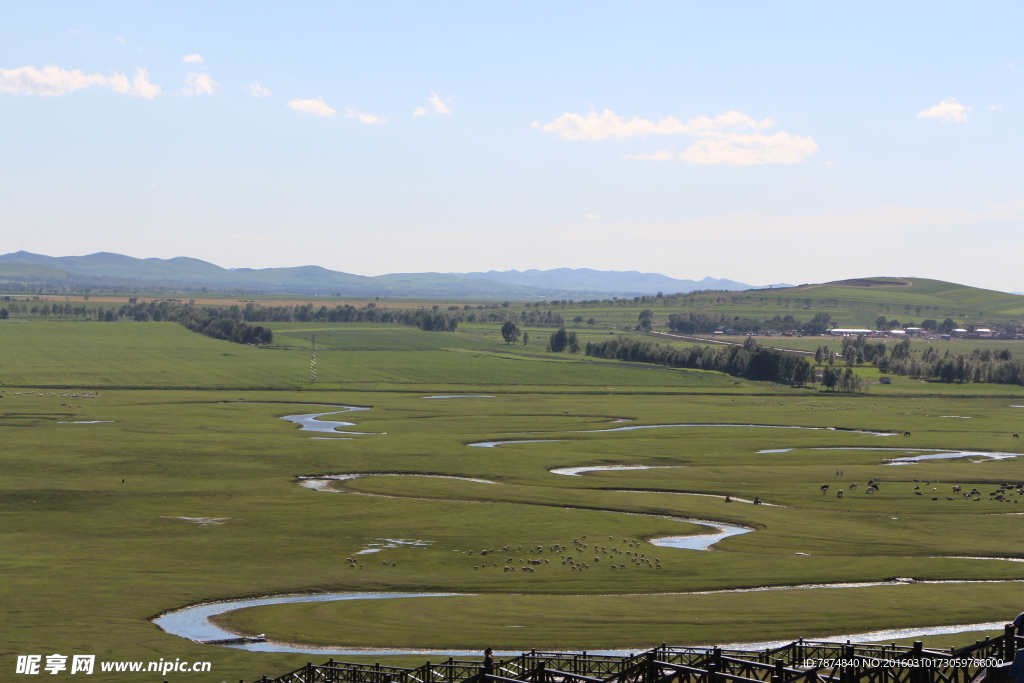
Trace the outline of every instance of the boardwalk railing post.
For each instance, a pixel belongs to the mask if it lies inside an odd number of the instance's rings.
[[[912,666],[909,678],[910,683],[925,683],[926,673],[921,661],[923,654],[923,641],[914,641],[911,654]]]
[[[1009,624],[1005,626],[1004,643],[1004,662],[1011,661],[1013,660],[1015,653],[1015,628],[1013,624]]]

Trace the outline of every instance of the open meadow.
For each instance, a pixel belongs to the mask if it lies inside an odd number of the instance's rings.
[[[273,348],[259,348],[207,338],[175,324],[15,320],[0,323],[1,518],[4,667],[13,666],[13,653],[96,654],[100,660],[211,660],[214,680],[253,680],[265,672],[276,675],[337,651],[354,661],[423,662],[401,650],[641,649],[659,644],[739,643],[863,633],[876,630],[994,622],[1014,617],[1024,602],[1024,501],[1023,387],[991,384],[946,385],[906,379],[850,395],[750,381],[722,374],[549,353],[541,340],[509,347],[491,325],[463,325],[453,334],[389,325],[276,324]],[[350,592],[440,593],[445,596],[275,604],[234,610],[213,618],[222,628],[279,644],[328,648],[322,652],[257,652],[195,642],[160,628],[152,619],[189,605],[250,597]],[[965,633],[934,637],[943,647],[981,637]],[[316,333],[317,383],[309,383],[310,342]],[[96,673],[92,680],[129,680],[125,675]],[[200,680],[193,674],[169,674],[166,680]]]

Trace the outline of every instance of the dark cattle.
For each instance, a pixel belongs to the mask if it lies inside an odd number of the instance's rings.
[[[1019,434],[1015,433],[1013,435],[1014,440],[1015,439],[1020,439]]]
[[[904,437],[909,437],[911,436],[911,432],[907,431],[906,430],[903,434]]]

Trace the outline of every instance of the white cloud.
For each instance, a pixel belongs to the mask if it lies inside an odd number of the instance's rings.
[[[254,82],[247,86],[245,86],[250,94],[255,97],[260,98],[268,96],[272,94],[270,90],[254,81]]]
[[[109,76],[98,74],[86,74],[79,70],[65,70],[52,65],[40,69],[30,66],[20,67],[8,70],[0,69],[0,94],[31,95],[44,97],[64,95],[78,90],[100,87],[109,89],[122,94],[151,99],[162,92],[162,88],[149,82],[148,71],[139,67],[130,81],[125,74],[113,73]]]
[[[966,115],[971,109],[971,107],[960,104],[954,97],[950,97],[937,104],[916,114],[920,118],[936,118],[948,121],[965,122],[968,120]]]
[[[451,99],[443,100],[433,91],[429,96],[428,101],[432,108],[434,113],[443,114],[449,114],[453,112],[453,107]],[[413,116],[426,116],[432,110],[424,106],[417,106],[413,112]]]
[[[771,135],[755,134],[718,133],[703,138],[679,155],[679,159],[692,163],[702,163],[706,164],[725,163],[740,165],[749,165],[783,163],[796,163],[813,154],[818,150],[818,145],[812,138],[797,136],[784,132],[778,132]]]
[[[1004,105],[1000,104],[992,104],[987,107],[988,110],[993,111],[997,111],[1002,109]]]
[[[345,112],[347,117],[352,118],[358,118],[363,124],[382,124],[386,123],[386,120],[380,117],[368,113],[360,112],[350,107],[346,107]]]
[[[595,214],[589,213],[584,215],[586,216],[585,217],[589,219],[593,219],[595,220],[600,219],[600,216]]]
[[[453,111],[450,99],[446,102],[441,100],[436,93],[431,93],[431,96],[427,99],[437,112],[441,114],[449,114]]]
[[[114,40],[123,45],[127,43],[127,42],[123,37],[119,36],[114,36]]]
[[[336,111],[325,103],[321,97],[314,99],[296,99],[288,102],[287,106],[297,111],[327,117],[331,117],[335,115]]]
[[[183,56],[183,62],[190,63],[200,63],[204,61],[202,57],[198,54],[191,54]]]
[[[606,109],[600,114],[593,112],[586,115],[566,112],[548,124],[533,123],[530,127],[557,134],[562,140],[577,141],[598,141],[610,138],[622,139],[636,136],[682,134],[693,135],[726,128],[761,129],[773,127],[776,123],[770,119],[759,121],[737,111],[729,111],[714,117],[701,116],[684,123],[674,117],[661,118],[657,122],[637,117],[627,120]]]
[[[778,132],[771,135],[711,132],[702,134],[702,138],[679,154],[666,150],[661,150],[648,154],[627,154],[623,157],[631,160],[654,161],[664,161],[679,159],[690,163],[709,164],[722,163],[740,165],[752,165],[776,163],[798,163],[818,150],[817,144],[812,138],[792,135],[784,132]]]
[[[649,153],[629,153],[624,155],[625,159],[645,161],[666,161],[677,159],[692,163],[710,164],[719,163],[746,165],[777,163],[796,163],[818,151],[818,144],[810,137],[803,137],[780,131],[771,134],[759,132],[736,132],[741,131],[759,131],[773,127],[776,123],[770,118],[759,120],[737,111],[730,111],[714,116],[700,116],[684,122],[674,117],[662,118],[656,121],[640,118],[624,119],[610,110],[586,114],[566,113],[547,124],[533,123],[530,127],[554,134],[567,141],[598,141],[652,135],[686,135],[700,138],[682,153],[664,149]]]
[[[204,94],[209,95],[213,95],[215,91],[221,88],[220,84],[215,81],[206,73],[193,73],[187,74],[186,79],[187,86],[182,89],[182,93],[186,96],[200,95]]]

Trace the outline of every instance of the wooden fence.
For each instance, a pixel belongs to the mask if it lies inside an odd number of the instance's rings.
[[[924,649],[920,640],[911,647],[848,642],[844,644],[799,640],[774,649],[754,650],[663,646],[629,656],[608,656],[580,653],[530,651],[514,658],[495,661],[492,671],[484,671],[479,660],[448,660],[437,664],[429,662],[415,669],[329,661],[320,665],[309,664],[274,679],[265,675],[253,683],[754,683],[1008,683],[1005,672],[1018,647],[1024,643],[1008,626],[1004,635],[961,648],[942,651]]]

